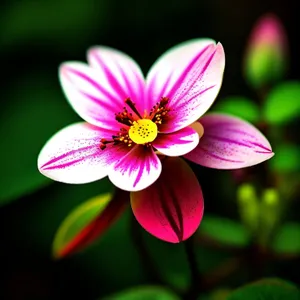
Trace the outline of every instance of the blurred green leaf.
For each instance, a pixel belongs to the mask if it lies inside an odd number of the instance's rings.
[[[287,122],[300,115],[300,82],[291,81],[289,82],[285,82],[276,86],[269,94],[266,98],[263,109],[263,115],[266,121],[272,124],[282,124]]]
[[[214,109],[214,110],[218,112],[227,113],[241,118],[250,122],[258,122],[260,117],[260,113],[258,105],[256,103],[249,99],[241,96],[231,96],[224,99],[221,99],[218,103]]]
[[[79,232],[94,220],[97,216],[101,214],[111,200],[112,198],[112,194],[107,193],[95,197],[85,202],[74,209],[62,223],[59,228],[55,236],[53,244],[53,251],[55,256],[59,255],[60,252],[77,236]]]
[[[228,300],[272,300],[300,300],[300,292],[298,288],[290,283],[289,282],[274,278],[264,279],[240,288],[233,292],[227,299]]]
[[[295,145],[290,145],[286,144],[284,145],[280,145],[276,147],[274,147],[275,156],[269,161],[270,165],[270,167],[273,171],[280,172],[296,172],[300,170],[300,147],[299,147]]]
[[[140,287],[135,287],[125,291],[124,291],[101,299],[106,300],[179,300],[179,297],[168,289],[166,288],[161,287],[157,286],[138,286]]]
[[[2,168],[5,171],[1,177],[0,182],[0,204],[6,203],[22,195],[26,194],[46,185],[52,181],[40,174],[37,168],[37,158],[40,151],[46,141],[57,131],[67,125],[79,119],[69,105],[60,89],[59,84],[50,77],[43,74],[35,74],[37,75],[28,76],[18,83],[18,88],[3,93],[6,100],[0,113],[1,156],[0,160]]]
[[[10,2],[6,9],[2,11],[0,26],[0,42],[2,46],[18,44],[18,43],[36,39],[50,41],[54,47],[65,45],[69,47],[78,43],[86,41],[94,34],[97,27],[100,23],[101,30],[105,30],[104,22],[106,21],[109,14],[107,8],[108,1],[99,1],[87,0],[83,1],[77,0],[46,0],[42,1],[26,0],[27,1]]]
[[[282,225],[279,229],[277,233],[273,242],[272,248],[275,253],[282,254],[290,254],[295,255],[300,254],[300,224],[298,223],[289,222]]]
[[[242,224],[232,220],[215,216],[205,215],[200,226],[200,233],[213,239],[220,243],[241,247],[244,247],[248,242],[250,237],[249,234]]]

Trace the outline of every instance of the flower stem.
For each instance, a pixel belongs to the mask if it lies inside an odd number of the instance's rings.
[[[184,246],[190,271],[191,277],[191,282],[190,287],[186,294],[184,295],[184,299],[193,300],[193,299],[197,299],[199,291],[199,289],[201,285],[201,276],[199,271],[196,257],[194,249],[194,237],[190,238],[184,242]]]
[[[130,227],[131,225],[131,230],[132,238],[139,255],[142,264],[147,271],[151,283],[164,285],[165,284],[163,280],[162,280],[153,260],[144,242],[141,229],[140,226],[134,217],[132,215]]]

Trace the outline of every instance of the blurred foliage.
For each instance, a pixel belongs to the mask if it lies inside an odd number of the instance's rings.
[[[21,43],[32,41],[39,41],[44,42],[54,47],[67,48],[76,46],[81,43],[88,43],[96,33],[96,26],[100,25],[102,34],[105,33],[106,23],[109,16],[109,1],[103,1],[86,0],[83,2],[79,0],[66,0],[62,1],[56,0],[47,0],[41,1],[27,0],[25,1],[15,1],[3,11],[2,17],[0,23],[0,44],[2,48],[17,46]]]
[[[300,159],[299,161],[300,153],[300,147],[297,145],[290,144],[286,143],[286,144],[279,145],[275,147],[274,151],[276,152],[276,158],[271,160],[270,163],[270,167],[273,171],[285,173],[294,172],[300,171]]]
[[[249,233],[247,231],[243,226],[243,225],[238,222],[229,219],[223,218],[217,216],[205,215],[201,224],[200,230],[202,234],[208,236],[212,238],[216,241],[223,244],[227,244],[241,247],[245,246],[249,243],[250,237]]]
[[[254,186],[248,183],[243,183],[245,184],[240,185],[237,190],[237,195],[238,205],[240,217],[242,222],[249,231],[252,234],[257,231],[259,214],[260,210],[260,205],[256,191]]]
[[[236,116],[253,123],[258,122],[260,118],[260,111],[258,105],[255,103],[250,99],[240,96],[232,96],[220,100],[213,109],[217,111],[230,114]]]
[[[300,224],[295,222],[287,222],[282,225],[278,231],[272,245],[273,251],[276,253],[286,255],[292,255],[296,256],[300,254]]]
[[[292,81],[281,83],[273,88],[267,96],[264,103],[263,114],[266,121],[271,124],[283,124],[288,122],[295,118],[300,116],[300,82]]]
[[[131,289],[108,297],[102,298],[100,299],[107,300],[139,300],[143,299],[148,300],[179,300],[178,296],[167,289],[161,287],[151,286],[142,286],[144,287],[139,287],[131,288]]]
[[[49,184],[50,180],[42,175],[37,170],[37,157],[43,145],[53,134],[64,126],[78,119],[66,101],[57,83],[52,81],[51,77],[43,73],[33,73],[21,79],[17,89],[9,89],[2,91],[6,100],[3,104],[5,109],[0,111],[1,119],[1,151],[6,155],[1,155],[1,164],[5,171],[5,176],[0,177],[0,196],[0,204],[4,204],[21,196]]]
[[[67,217],[59,227],[54,240],[53,244],[53,248],[54,256],[60,256],[59,254],[79,233],[99,215],[103,212],[105,208],[112,199],[112,194],[102,194],[84,202],[84,203],[75,208]]]
[[[300,297],[300,291],[297,287],[290,283],[280,279],[272,278],[270,279],[264,279],[254,283],[242,287],[231,294],[227,299],[230,300],[262,300],[266,299],[267,300],[271,299],[276,300],[283,300],[287,299],[292,300],[298,300]]]

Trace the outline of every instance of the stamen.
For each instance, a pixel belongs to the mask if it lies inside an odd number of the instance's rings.
[[[131,126],[133,124],[134,120],[134,119],[131,113],[128,113],[127,109],[125,108],[127,107],[123,107],[123,112],[116,113],[115,116],[115,117],[118,122],[128,126]]]
[[[133,113],[129,112],[126,107],[123,107],[123,111],[115,114],[115,117],[118,122],[130,127],[129,129],[125,128],[121,128],[117,135],[113,135],[111,140],[101,139],[99,147],[102,150],[106,149],[107,144],[113,143],[115,145],[122,143],[130,147],[135,144],[141,144],[145,146],[150,147],[152,142],[154,141],[157,136],[158,132],[158,125],[165,123],[168,116],[168,112],[171,110],[167,106],[169,99],[166,97],[162,97],[160,101],[155,104],[151,109],[149,115],[145,110],[143,118],[136,108],[134,102],[129,98],[125,99],[125,104],[130,108]]]
[[[115,145],[122,143],[127,144],[128,147],[131,147],[133,143],[129,136],[128,132],[125,128],[121,128],[119,133],[117,134],[119,135],[113,135],[111,140],[109,140],[102,138],[100,141],[100,143],[99,148],[102,150],[106,149],[107,146],[105,145],[112,143]]]
[[[139,113],[135,106],[135,103],[129,98],[128,97],[125,101],[126,104],[131,108],[133,112],[135,112],[137,116],[141,119],[142,119],[142,117]]]
[[[170,110],[170,109],[166,107],[169,101],[170,100],[166,97],[162,97],[160,102],[157,102],[156,105],[154,105],[150,111],[150,117],[152,117],[152,121],[155,123],[160,125],[161,124],[165,122],[166,120],[167,115]]]

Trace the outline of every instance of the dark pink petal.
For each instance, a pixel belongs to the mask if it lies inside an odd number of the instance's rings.
[[[131,192],[131,204],[133,212],[137,220],[144,229],[156,237],[165,241],[173,243],[177,243],[187,239],[196,231],[202,219],[204,207],[204,203],[201,188],[194,173],[184,160],[180,158],[170,158],[168,157],[162,160],[163,168],[161,175],[157,181],[148,188],[138,192]]]
[[[143,115],[144,111],[145,80],[141,70],[137,63],[130,57],[124,53],[115,49],[103,46],[92,47],[88,52],[88,62],[98,73],[101,77],[106,79],[113,90],[117,92],[118,96],[122,104],[126,98],[130,98],[136,105],[136,107],[141,115]]]
[[[196,148],[184,157],[198,164],[208,167],[219,169],[236,169],[251,166],[262,162],[271,158],[274,154],[268,141],[253,125],[241,119],[227,115],[214,113],[215,114],[209,114],[200,119],[200,121],[204,128],[204,134]]]
[[[133,149],[116,164],[109,174],[109,178],[113,184],[121,189],[128,191],[136,191],[141,190],[147,187],[157,180],[161,172],[161,163],[159,159],[151,147],[140,145],[135,145]]]
[[[198,145],[199,141],[199,136],[197,132],[193,129],[189,127],[187,127],[173,133],[159,134],[155,140],[152,144],[159,152],[168,156],[180,156],[186,154],[194,149]]]
[[[68,126],[57,133],[49,140],[41,151],[38,158],[38,167],[40,172],[44,175],[54,180],[66,183],[86,183],[98,180],[108,175],[109,171],[115,163],[117,163],[128,151],[127,147],[114,146],[110,144],[104,151],[100,149],[100,138],[111,139],[111,136],[116,133],[108,130],[102,129],[86,123],[78,123]]]
[[[214,45],[215,41],[208,39],[196,39],[187,41],[171,48],[158,58],[149,71],[147,78],[147,97],[145,105],[145,109],[149,110],[161,97],[165,97],[169,95],[171,90],[182,74],[186,68],[196,56],[208,46],[210,45]]]

